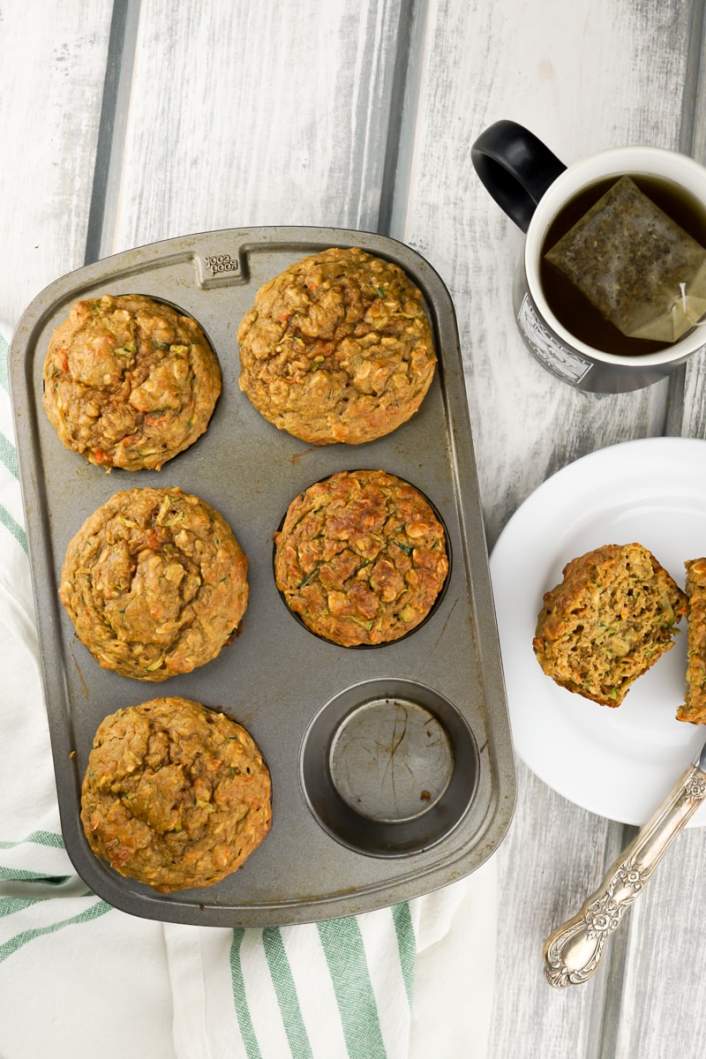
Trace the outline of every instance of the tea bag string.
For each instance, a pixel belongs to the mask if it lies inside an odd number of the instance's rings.
[[[671,312],[673,316],[681,308],[684,317],[693,325],[697,327],[702,327],[706,325],[706,318],[702,318],[700,314],[690,304],[687,292],[687,283],[684,281],[678,281],[679,292],[679,296],[672,305]]]

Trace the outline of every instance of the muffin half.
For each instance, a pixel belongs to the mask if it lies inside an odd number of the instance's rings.
[[[92,851],[119,872],[163,892],[213,885],[240,867],[267,836],[271,823],[271,784],[269,772],[258,747],[247,731],[222,713],[183,698],[159,698],[112,713],[101,722],[95,735],[82,788],[81,823]]]
[[[247,559],[224,518],[206,502],[179,489],[144,488],[116,493],[86,521],[69,544],[61,575],[60,597],[74,624],[78,636],[103,667],[132,678],[154,682],[188,672],[212,660],[237,629],[248,603]]]
[[[241,322],[238,333],[241,366],[240,387],[260,413],[274,425],[311,444],[360,444],[393,432],[418,410],[431,384],[436,364],[434,345],[421,294],[398,266],[357,249],[332,248],[297,262],[264,285],[257,294],[254,306]]]
[[[107,470],[117,467],[128,470],[157,469],[194,443],[206,430],[222,388],[219,363],[197,321],[167,305],[139,295],[108,296],[75,302],[67,319],[52,334],[44,365],[44,403],[47,415],[64,445]]]
[[[563,571],[564,581],[544,596],[544,605],[539,615],[533,645],[536,656],[545,673],[565,688],[608,707],[619,707],[633,682],[672,647],[677,624],[686,612],[686,598],[668,573],[648,550],[637,542],[626,545],[605,545],[569,562]]]
[[[677,720],[706,725],[706,557],[685,562],[687,574],[686,588],[688,600],[688,655],[686,675],[686,702],[677,710]]]

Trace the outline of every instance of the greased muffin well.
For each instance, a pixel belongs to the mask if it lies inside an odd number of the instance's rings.
[[[432,333],[424,311],[422,295],[398,266],[357,249],[332,248],[297,262],[264,285],[256,295],[254,307],[242,320],[238,333],[241,366],[240,387],[263,416],[279,428],[313,445],[367,442],[392,432],[418,410],[431,384],[436,364]]]
[[[145,468],[160,469],[163,464],[194,443],[205,432],[221,391],[221,377],[219,363],[197,321],[166,305],[140,295],[107,296],[75,302],[67,319],[52,334],[44,365],[44,403],[47,415],[64,445],[85,456],[90,462],[109,470],[114,467],[134,471]]]
[[[275,581],[291,610],[298,615],[311,631],[342,646],[385,643],[399,639],[417,626],[427,616],[444,585],[449,567],[444,529],[427,500],[414,486],[384,471],[343,471],[308,488],[291,502],[281,529],[275,536]]]
[[[243,727],[221,713],[184,698],[160,698],[119,710],[105,718],[97,729],[82,786],[81,821],[91,849],[120,873],[164,892],[212,885],[238,869],[265,838],[271,826],[271,784],[269,772],[255,741]]]
[[[247,560],[225,519],[206,502],[179,489],[144,488],[118,492],[88,518],[69,544],[61,575],[60,597],[76,628],[77,635],[103,667],[136,679],[158,682],[177,674],[187,673],[215,658],[239,625],[248,601]]]

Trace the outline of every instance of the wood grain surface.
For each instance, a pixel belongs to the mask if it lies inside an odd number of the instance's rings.
[[[263,224],[325,224],[375,229],[380,206],[401,0],[386,0],[371,4],[348,0],[297,2],[295,14],[284,9],[281,0],[204,4],[198,0],[146,0],[141,8],[121,165],[114,231],[105,235],[112,251],[190,231]],[[171,77],[173,71],[188,70],[188,76]]]
[[[706,923],[703,894],[704,836],[701,829],[683,834],[656,873],[645,895],[632,912],[625,974],[616,1030],[616,1055],[624,1059],[695,1057],[702,1051],[706,1021],[701,1001],[706,973]]]
[[[51,280],[62,273],[83,264],[112,8],[109,0],[94,0],[89,5],[76,0],[47,0],[41,4],[15,0],[2,0],[0,7],[0,130],[2,156],[0,242],[4,254],[0,290],[0,316],[14,324],[32,297]]]
[[[459,317],[490,545],[514,509],[546,476],[589,450],[636,436],[661,433],[667,392],[663,384],[622,396],[585,395],[552,378],[528,355],[518,338],[511,308],[512,282],[522,243],[519,233],[485,192],[472,169],[470,151],[474,139],[485,126],[505,116],[527,124],[567,163],[604,148],[638,141],[676,148],[689,9],[679,4],[616,5],[612,0],[575,0],[570,9],[562,0],[545,0],[542,4],[504,0],[435,0],[427,6],[416,69],[419,82],[416,102],[405,116],[403,136],[413,140],[407,173],[402,174],[393,217],[393,231],[428,256],[450,285]]]
[[[4,146],[0,232],[7,265],[0,274],[0,314],[14,322],[29,299],[50,279],[83,263],[88,246],[104,254],[172,235],[225,226],[286,223],[325,224],[388,230],[426,255],[451,288],[459,318],[489,543],[493,543],[517,505],[550,473],[586,452],[628,438],[663,433],[669,410],[667,384],[619,397],[578,394],[544,372],[523,349],[511,314],[511,285],[523,240],[481,187],[471,167],[473,139],[488,123],[506,116],[527,124],[567,163],[608,146],[640,142],[690,151],[706,162],[706,79],[699,63],[703,47],[703,0],[628,3],[600,0],[246,0],[0,0],[0,124]],[[699,1000],[701,971],[706,969],[706,918],[699,885],[705,838],[700,830],[683,835],[632,915],[613,960],[591,985],[562,994],[551,991],[542,978],[541,941],[588,893],[625,840],[623,829],[565,802],[518,763],[519,799],[512,830],[500,852],[501,886],[496,1002],[489,1055],[494,1059],[687,1059],[701,1052],[706,1023]],[[683,394],[673,386],[670,423],[689,436],[706,437],[706,353],[688,363]]]

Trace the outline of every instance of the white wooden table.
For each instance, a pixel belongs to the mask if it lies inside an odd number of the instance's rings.
[[[680,149],[706,162],[706,73],[701,68],[705,0],[196,0],[0,0],[0,247],[0,314],[14,323],[31,297],[55,276],[99,256],[164,237],[212,228],[276,223],[337,225],[389,232],[425,254],[451,287],[459,319],[490,545],[516,506],[550,473],[588,451],[631,437],[669,433],[706,436],[705,361],[693,359],[684,377],[630,395],[599,398],[574,392],[542,371],[526,354],[511,319],[510,282],[521,239],[480,186],[470,162],[470,146],[482,127],[503,116],[528,124],[567,162],[602,148],[634,142]],[[706,912],[700,885],[706,838],[700,830],[683,835],[613,948],[611,962],[590,985],[563,994],[552,991],[541,978],[541,939],[577,904],[625,840],[622,828],[566,803],[518,764],[519,800],[513,828],[500,853],[502,890],[496,1006],[490,1051],[493,1059],[611,1059],[688,1058],[702,1052],[705,1026]]]

